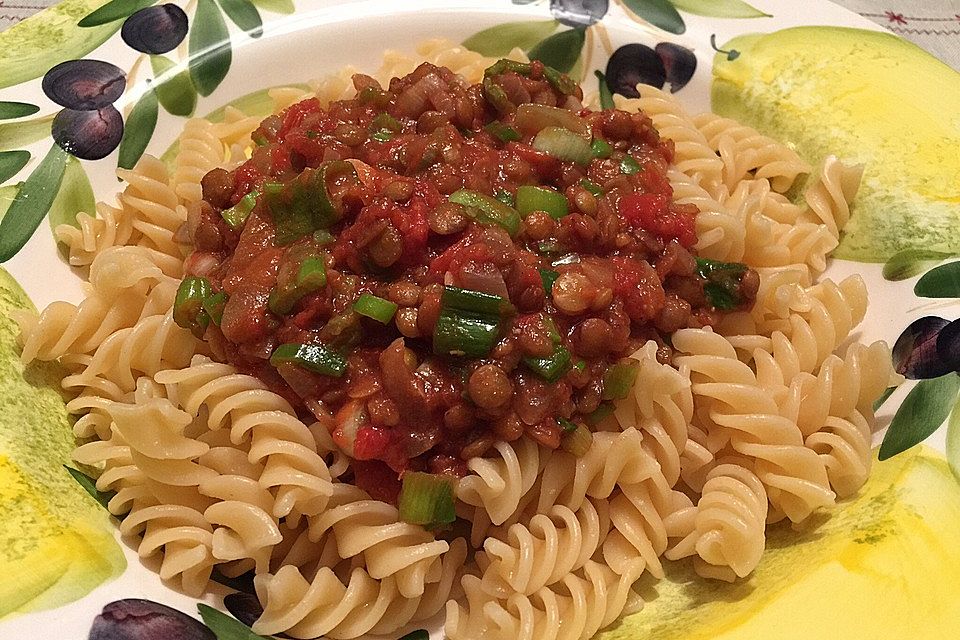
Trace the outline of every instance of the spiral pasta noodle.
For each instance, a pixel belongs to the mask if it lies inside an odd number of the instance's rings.
[[[105,203],[55,232],[73,265],[90,270],[82,303],[55,302],[39,314],[21,314],[22,361],[58,360],[68,371],[62,382],[80,443],[73,458],[98,472],[97,488],[116,492],[107,506],[141,557],[159,559],[161,577],[198,596],[215,570],[232,577],[251,572],[263,613],[253,627],[259,634],[345,639],[392,632],[445,611],[449,639],[586,639],[642,605],[633,583],[665,577],[664,559],[691,562],[700,576],[726,581],[747,578],[762,560],[766,524],[785,518],[797,523],[859,490],[870,472],[874,400],[887,386],[898,383],[886,344],[846,344],[866,313],[866,287],[858,275],[837,282],[819,278],[851,217],[862,170],[829,155],[808,181],[802,199],[790,199],[812,167],[783,144],[737,122],[711,114],[689,115],[673,94],[641,84],[638,99],[614,98],[619,109],[645,113],[676,160],[666,171],[674,203],[696,206],[696,257],[748,264],[760,277],[753,307],[727,312],[714,327],[643,336],[644,342],[623,363],[637,373],[626,397],[602,398],[612,413],[593,425],[585,451],[553,450],[529,436],[494,443],[484,455],[466,461],[467,474],[454,487],[457,525],[444,536],[401,520],[399,509],[355,485],[357,468],[332,431],[335,420],[320,402],[297,409],[264,382],[224,362],[223,345],[208,344],[176,324],[172,309],[184,270],[183,225],[199,211],[203,178],[213,167],[234,166],[252,153],[251,136],[262,120],[230,105],[216,123],[197,117],[186,122],[172,167],[149,155],[118,175],[125,184],[114,207]],[[373,77],[383,85],[426,61],[449,68],[470,83],[480,82],[493,60],[443,39],[420,44],[415,56],[390,51]],[[347,68],[316,83],[269,89],[275,113],[309,96],[325,104],[354,95],[354,69]],[[508,57],[525,62],[525,53],[515,49]]]

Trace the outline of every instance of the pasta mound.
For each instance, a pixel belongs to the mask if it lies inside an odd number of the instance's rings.
[[[396,508],[341,480],[350,462],[323,425],[303,422],[289,403],[258,380],[214,359],[207,345],[173,322],[172,307],[184,264],[176,233],[186,219],[186,206],[201,198],[200,180],[210,169],[242,163],[259,120],[229,108],[222,123],[191,119],[184,128],[173,170],[149,155],[120,176],[127,184],[117,201],[56,230],[73,265],[89,267],[88,296],[81,304],[53,303],[37,317],[22,317],[23,360],[60,360],[69,372],[63,382],[81,442],[74,459],[99,470],[98,489],[117,492],[108,506],[143,557],[160,557],[159,575],[197,596],[207,588],[213,568],[230,577],[253,571],[263,614],[253,627],[257,633],[344,639],[391,632],[446,610],[446,634],[452,640],[586,638],[643,605],[632,584],[646,572],[662,578],[661,559],[691,558],[700,576],[731,581],[748,576],[763,556],[765,524],[787,518],[796,523],[858,491],[869,475],[874,400],[895,378],[887,345],[845,344],[866,311],[866,289],[857,275],[836,283],[820,276],[848,218],[861,171],[828,156],[806,190],[805,205],[794,204],[783,194],[812,168],[785,146],[741,124],[712,114],[688,115],[672,95],[641,85],[639,99],[617,101],[618,109],[645,112],[677,152],[669,177],[677,203],[697,205],[697,254],[709,259],[744,262],[761,275],[754,308],[725,316],[717,329],[682,329],[673,335],[673,363],[660,363],[652,340],[631,356],[640,370],[630,393],[593,432],[591,446],[581,458],[522,438],[467,462],[470,474],[457,485],[457,515],[470,524],[469,535],[448,541],[400,520]],[[421,45],[417,59],[389,52],[377,77],[381,81],[408,73],[423,59],[478,83],[492,61],[443,40]],[[311,95],[328,104],[353,92],[348,69],[303,92],[295,88],[270,91],[277,111]]]

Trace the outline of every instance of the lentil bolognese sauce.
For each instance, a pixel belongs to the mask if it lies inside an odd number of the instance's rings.
[[[670,360],[670,334],[680,328],[712,326],[724,310],[750,307],[757,291],[758,275],[742,264],[713,262],[695,257],[697,207],[674,203],[666,172],[675,152],[644,114],[582,108],[582,89],[566,76],[538,62],[523,64],[502,60],[488,69],[481,84],[470,85],[446,68],[425,64],[384,88],[368,75],[354,75],[356,97],[322,107],[317,99],[307,99],[264,121],[254,133],[253,155],[235,170],[211,170],[202,181],[203,201],[193,207],[179,237],[193,244],[175,306],[176,322],[208,340],[216,356],[257,377],[303,412],[328,425],[338,446],[351,456],[353,481],[375,497],[395,502],[406,470],[462,476],[467,458],[481,456],[498,440],[512,441],[526,435],[545,446],[580,453],[590,444],[589,430],[627,393],[635,376],[635,362],[625,357],[651,338],[660,344],[659,359]]]

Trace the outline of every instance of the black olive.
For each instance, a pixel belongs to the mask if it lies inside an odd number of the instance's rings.
[[[178,46],[186,36],[188,29],[188,19],[186,13],[179,7],[173,4],[162,4],[162,5],[145,8],[134,13],[125,20],[121,29],[121,37],[126,44],[137,51],[149,54],[161,54],[172,50]]]
[[[554,18],[563,24],[573,27],[586,27],[592,25],[598,21],[607,13],[609,6],[609,0],[550,0],[550,11]]]
[[[81,110],[95,110],[110,105],[122,95],[125,88],[125,74],[120,68],[108,62],[82,59],[66,61],[51,68],[44,76],[42,82],[42,90],[50,100],[68,109]]]
[[[94,621],[87,640],[156,640],[160,638],[182,640],[216,640],[216,636],[210,629],[194,618],[172,608],[149,600],[139,599],[125,599],[108,603]]]
[[[262,615],[263,609],[256,596],[251,594],[250,593],[232,593],[224,597],[224,606],[231,614],[241,622],[251,627],[255,621]]]
[[[656,45],[655,52],[660,57],[666,72],[666,79],[670,84],[670,92],[675,93],[685,86],[694,75],[697,65],[697,60],[693,51],[685,47],[670,42],[663,42]]]
[[[611,91],[629,98],[636,98],[640,96],[635,86],[640,83],[662,88],[666,80],[666,70],[660,56],[651,48],[638,43],[633,43],[622,46],[615,51],[609,60],[606,69],[606,82]]]
[[[88,160],[97,160],[107,156],[119,145],[123,132],[123,121],[120,113],[110,104],[98,110],[82,111],[63,109],[55,117],[51,126],[52,135],[56,143],[67,152],[78,158]]]
[[[950,331],[950,335],[943,339],[943,345],[941,349],[941,339],[949,325],[957,325],[957,322],[951,323],[941,317],[927,316],[916,320],[905,329],[897,340],[893,348],[893,362],[896,370],[908,378],[917,379],[938,377],[952,371],[958,363],[949,361],[944,355],[949,356],[949,352],[956,352],[957,348],[949,343],[956,342],[956,328]]]

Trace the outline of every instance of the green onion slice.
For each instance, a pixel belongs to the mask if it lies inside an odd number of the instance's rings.
[[[558,381],[568,370],[570,366],[572,357],[570,352],[562,345],[556,344],[554,348],[554,352],[549,356],[543,358],[528,356],[523,358],[524,364],[532,371],[548,382],[552,383]]]
[[[517,210],[501,202],[492,196],[469,190],[462,189],[455,192],[449,196],[449,201],[467,207],[467,213],[481,224],[488,225],[494,224],[503,227],[511,236],[515,236],[519,231],[521,219]]]
[[[603,194],[603,190],[599,185],[592,181],[586,178],[582,178],[580,182],[580,186],[590,193],[596,197],[601,197]]]
[[[484,128],[488,133],[502,142],[518,141],[522,139],[521,134],[515,129],[499,121],[493,121],[484,127]]]
[[[544,211],[555,219],[559,219],[569,214],[567,199],[562,193],[546,187],[532,186],[527,185],[518,187],[516,194],[516,208],[520,215],[525,217],[534,211]]]
[[[232,229],[240,229],[243,225],[255,206],[259,195],[259,190],[254,190],[244,196],[233,206],[221,212],[222,217]]]
[[[597,138],[591,144],[591,151],[593,156],[597,158],[608,158],[613,152],[612,146],[604,140]]]
[[[398,502],[400,520],[412,524],[421,525],[427,528],[436,528],[453,522],[456,518],[455,511],[453,480],[449,476],[412,471],[408,471],[403,474],[402,486]]]
[[[559,273],[553,270],[540,268],[542,269],[538,269],[541,277],[545,293],[549,296],[552,292],[552,286],[559,277]]]
[[[572,423],[574,428],[568,432],[564,425],[564,433],[561,440],[561,448],[577,457],[582,457],[588,452],[592,444],[592,434],[586,427]]]
[[[325,262],[323,255],[314,253],[312,246],[298,246],[289,251],[285,261],[281,265],[278,275],[278,281],[276,286],[271,292],[268,302],[269,309],[276,315],[286,315],[305,296],[326,286],[327,280]]]
[[[603,402],[592,412],[585,417],[585,422],[591,426],[596,426],[609,416],[613,414],[615,407],[612,402]]]
[[[175,298],[173,313],[173,318],[177,325],[192,332],[196,337],[201,337],[209,324],[210,318],[203,306],[204,301],[212,295],[212,288],[210,283],[206,278],[191,276],[183,279],[178,288]]]
[[[576,430],[578,427],[578,425],[570,420],[562,417],[558,417],[557,420],[561,427],[564,433],[569,433]]]
[[[485,357],[493,348],[500,334],[503,315],[512,311],[512,305],[501,297],[476,291],[446,286],[441,299],[441,311],[434,331],[433,342],[434,352],[440,355],[454,355],[475,358]]]
[[[546,127],[539,132],[534,139],[532,144],[534,148],[562,161],[570,161],[583,165],[588,164],[593,157],[590,145],[584,138],[564,128],[556,127]]]
[[[724,262],[700,258],[696,258],[696,270],[698,275],[706,280],[704,287],[704,292],[711,305],[717,309],[726,310],[733,309],[740,305],[743,301],[740,295],[740,283],[748,268],[745,264]]]
[[[347,363],[343,355],[322,345],[318,344],[285,343],[279,346],[270,357],[270,362],[274,367],[284,364],[292,364],[316,373],[332,377],[342,377],[346,371]]]
[[[202,305],[204,310],[212,321],[217,325],[221,324],[222,317],[224,308],[228,299],[227,293],[221,291],[204,299]]]
[[[288,184],[270,183],[263,185],[263,192],[276,225],[276,242],[280,245],[290,244],[298,239],[319,229],[329,228],[343,216],[343,202],[334,194],[333,188],[337,183],[346,182],[359,183],[359,178],[353,165],[346,161],[336,160],[321,163],[317,168],[308,168]]]
[[[603,390],[601,398],[605,401],[623,399],[627,397],[636,379],[639,369],[639,363],[632,360],[625,360],[617,363],[611,366],[605,373],[603,377]]]
[[[631,175],[638,173],[641,168],[639,163],[631,156],[625,155],[621,161],[620,167],[622,174]]]
[[[365,292],[353,305],[354,310],[359,314],[377,321],[383,324],[387,324],[394,316],[398,308],[398,305],[388,300]]]

